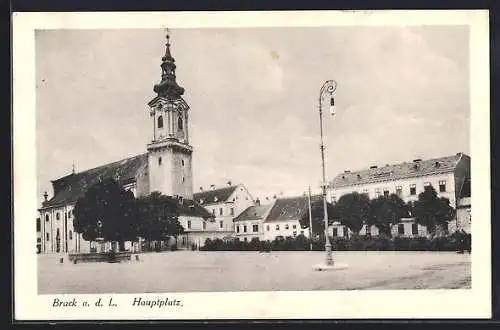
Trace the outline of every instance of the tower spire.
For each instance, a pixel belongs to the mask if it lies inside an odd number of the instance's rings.
[[[176,81],[175,68],[176,70],[175,60],[171,54],[170,47],[170,29],[166,28],[166,38],[167,40],[165,54],[162,58],[162,62],[161,66],[162,70],[161,82],[155,85],[153,90],[159,95],[171,99],[176,99],[180,97],[184,92],[184,88],[178,85]]]

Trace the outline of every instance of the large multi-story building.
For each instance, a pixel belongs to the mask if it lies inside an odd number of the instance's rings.
[[[170,50],[170,43],[167,35],[166,51],[161,63],[161,81],[152,88],[157,95],[149,102],[149,112],[152,122],[151,142],[146,146],[148,152],[84,171],[68,175],[52,181],[54,195],[49,199],[48,193],[44,193],[44,201],[39,209],[40,217],[37,221],[37,250],[42,253],[59,252],[91,251],[95,242],[86,241],[74,230],[73,223],[74,217],[73,210],[76,202],[90,186],[104,179],[113,178],[137,197],[157,191],[165,195],[178,197],[180,214],[179,220],[186,232],[178,241],[181,247],[188,247],[193,244],[199,244],[206,235],[222,235],[233,232],[232,224],[233,212],[236,214],[253,203],[249,194],[243,186],[228,187],[224,192],[231,190],[229,197],[243,199],[242,203],[229,201],[219,196],[217,191],[212,191],[207,194],[214,198],[204,197],[199,193],[193,196],[193,173],[192,158],[193,148],[189,143],[189,106],[182,97],[184,90],[176,81],[175,62]],[[128,241],[125,248],[135,249],[141,244]],[[224,206],[219,202],[213,198],[224,200]]]
[[[424,160],[420,159],[391,165],[375,166],[356,171],[346,170],[334,178],[329,184],[328,195],[329,200],[334,203],[343,195],[355,192],[366,195],[371,199],[384,195],[397,194],[404,202],[418,201],[418,196],[427,185],[431,185],[436,189],[438,196],[448,198],[452,207],[457,210],[462,207],[464,197],[470,197],[470,180],[471,176],[470,165],[470,156],[460,153],[450,156]],[[410,236],[415,235],[421,235],[425,231],[409,219],[405,219],[397,228],[393,228],[393,234]],[[463,227],[461,222],[456,220],[451,222],[449,228],[454,231]],[[345,228],[336,225],[338,236],[343,236]],[[367,232],[375,233],[377,229],[371,228]],[[366,233],[366,226],[361,230],[361,234]],[[468,206],[470,211],[470,202]]]

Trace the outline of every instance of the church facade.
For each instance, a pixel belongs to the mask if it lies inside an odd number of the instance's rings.
[[[76,202],[90,186],[104,179],[112,178],[121,184],[124,189],[129,190],[137,197],[146,195],[156,190],[165,195],[178,197],[180,214],[179,220],[186,233],[177,239],[180,247],[188,248],[194,244],[200,244],[200,235],[195,233],[207,231],[224,232],[223,235],[232,232],[232,218],[230,226],[218,231],[215,227],[215,215],[193,199],[193,171],[192,158],[193,148],[189,143],[189,106],[182,97],[185,89],[176,82],[175,61],[170,51],[170,40],[167,34],[166,51],[161,63],[161,81],[152,88],[157,95],[148,103],[150,116],[153,123],[153,139],[146,147],[147,152],[88,170],[76,173],[51,181],[53,188],[53,196],[49,199],[48,193],[44,193],[44,201],[39,209],[39,218],[37,218],[37,253],[88,252],[95,249],[94,242],[84,241],[80,234],[76,233],[73,226],[74,216],[73,210]],[[127,242],[125,248],[136,251],[140,249],[140,242]]]

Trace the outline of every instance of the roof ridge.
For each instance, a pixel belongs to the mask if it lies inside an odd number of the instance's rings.
[[[128,157],[115,161],[101,165],[91,168],[64,176],[54,180],[51,180],[51,182],[56,182],[63,179],[73,176],[85,173],[91,171],[110,166],[111,165],[119,163],[126,161],[146,155],[147,155],[147,151],[146,153],[142,153],[137,155]]]
[[[365,171],[369,171],[373,169],[377,169],[378,170],[383,169],[386,167],[392,167],[399,166],[405,164],[410,164],[414,162],[412,161],[400,161],[400,162],[389,164],[383,165],[385,166],[381,166],[373,165],[378,167],[374,168],[368,167],[366,167],[356,170],[349,170],[349,172],[342,172],[336,175],[335,177],[336,177],[347,174],[354,174],[359,173]],[[424,162],[430,162],[435,161],[441,159],[455,158],[456,157],[460,154],[459,159],[463,156],[462,152],[452,155],[439,157],[435,157],[426,159],[422,159],[419,161]]]

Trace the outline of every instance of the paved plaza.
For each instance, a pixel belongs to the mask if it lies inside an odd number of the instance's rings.
[[[174,252],[150,253],[140,254],[140,259],[119,263],[89,263],[71,264],[66,255],[38,255],[38,278],[39,294],[48,294],[135,293],[202,292],[253,291],[351,290],[374,289],[436,289],[471,288],[471,255],[449,252],[334,252],[334,258],[338,263],[348,264],[348,269],[323,272],[314,271],[311,267],[324,259],[324,252],[272,252],[268,253],[250,252],[221,252],[178,251]],[[64,263],[59,263],[60,257],[64,257]]]

